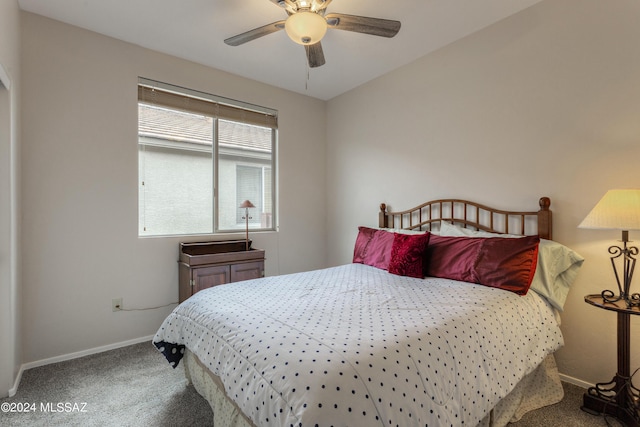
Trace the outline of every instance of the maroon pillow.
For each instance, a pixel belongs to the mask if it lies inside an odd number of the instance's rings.
[[[474,276],[473,266],[476,260],[478,251],[483,239],[479,238],[459,237],[453,237],[433,235],[429,240],[429,244],[425,251],[425,276],[447,278],[455,280],[477,283],[477,277]]]
[[[520,295],[525,295],[530,287],[537,266],[539,239],[536,235],[517,239],[509,238],[486,238],[478,254],[475,270],[480,280],[479,283],[489,286],[496,287],[514,292]]]
[[[383,230],[379,230],[361,226],[355,244],[353,262],[360,263],[376,267],[382,269],[387,270],[391,257],[391,251],[394,239],[394,233]]]
[[[526,294],[531,284],[537,264],[539,237],[532,236],[515,239],[509,238],[484,238],[432,236],[425,252],[425,272],[426,276],[440,277],[480,284],[492,287],[496,287],[514,292],[521,295]]]
[[[368,245],[376,230],[366,227],[358,227],[359,232],[355,242],[354,252],[353,259],[353,263],[364,263],[365,253],[366,255],[366,249]]]
[[[389,273],[405,276],[420,278],[424,277],[423,268],[424,251],[429,241],[430,233],[411,235],[395,233],[391,253],[391,260],[388,267]]]

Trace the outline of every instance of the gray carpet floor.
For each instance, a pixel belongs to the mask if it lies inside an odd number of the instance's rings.
[[[17,394],[10,398],[1,399],[0,426],[212,426],[212,412],[208,404],[185,380],[182,364],[174,371],[150,343],[142,343],[73,360],[31,369],[25,371]],[[565,399],[558,404],[529,413],[520,421],[510,426],[518,427],[622,426],[616,420],[590,415],[580,410],[584,389],[565,383]],[[7,402],[14,410],[26,405],[31,412],[5,412]]]

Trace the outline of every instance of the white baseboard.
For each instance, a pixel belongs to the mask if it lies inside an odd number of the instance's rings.
[[[587,389],[593,386],[593,384],[588,383],[582,380],[563,374],[559,374],[561,380],[568,383]]]
[[[50,364],[74,359],[111,350],[147,341],[150,343],[154,335],[143,337],[121,342],[98,347],[68,354],[26,363],[22,366],[25,370]]]
[[[19,384],[21,380],[22,374],[24,370],[24,365],[21,365],[15,380],[12,388],[8,390],[8,397],[13,397],[16,393],[18,389]]]
[[[62,355],[27,363],[21,365],[13,387],[9,391],[9,398],[16,394],[22,375],[25,370],[33,368],[78,358],[111,350],[148,341],[150,345],[154,335],[147,336],[94,348],[68,354]]]

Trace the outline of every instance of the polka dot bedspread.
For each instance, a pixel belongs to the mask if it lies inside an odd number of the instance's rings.
[[[361,264],[350,264],[321,270],[246,281],[215,287],[199,292],[176,308],[165,320],[153,340],[170,362],[177,365],[185,347],[195,354],[205,366],[221,379],[227,394],[257,426],[475,426],[505,396],[548,355],[564,344],[550,305],[533,291],[522,297],[504,290],[445,279],[419,279],[393,275],[383,270]]]

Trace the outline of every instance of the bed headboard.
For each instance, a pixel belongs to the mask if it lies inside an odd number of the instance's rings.
[[[388,211],[386,204],[382,203],[380,207],[379,218],[379,228],[395,228],[421,230],[431,230],[434,223],[439,226],[441,219],[464,227],[491,232],[527,235],[537,235],[541,238],[552,240],[552,213],[550,209],[551,199],[543,196],[539,201],[539,211],[505,211],[469,201],[456,199],[443,199],[426,202],[411,209],[403,211]]]

